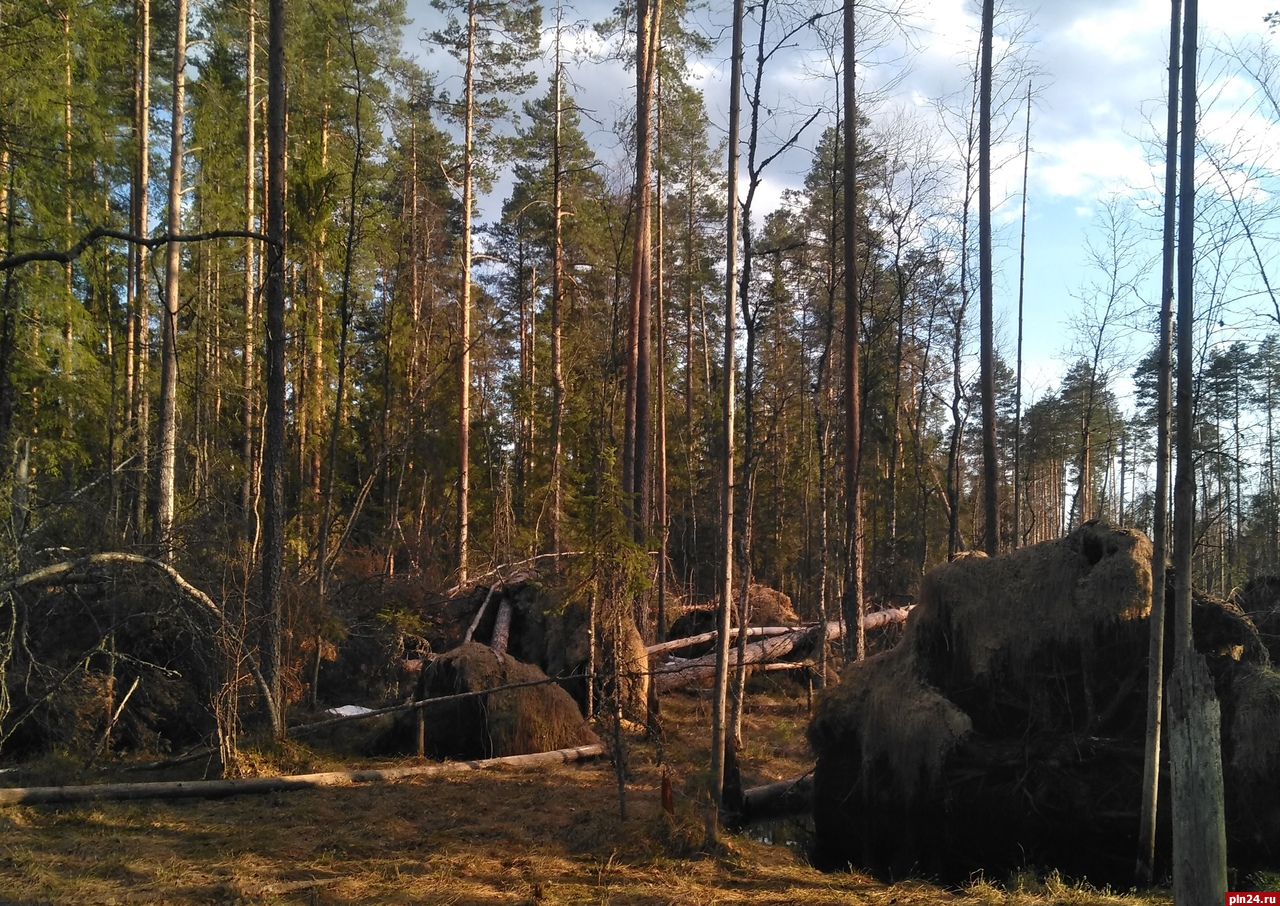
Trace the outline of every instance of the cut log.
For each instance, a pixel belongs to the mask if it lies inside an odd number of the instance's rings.
[[[570,763],[600,756],[604,753],[603,745],[595,744],[540,753],[500,757],[482,760],[452,762],[381,769],[368,769],[234,780],[105,784],[74,786],[0,789],[0,804],[40,804],[114,800],[201,798],[218,798],[235,795],[270,793],[398,780],[413,777],[467,772],[502,766],[521,767],[538,767]]]
[[[781,660],[797,649],[817,641],[819,625],[775,636],[745,646],[744,664],[768,663]],[[709,654],[702,657],[690,659],[675,659],[654,668],[654,679],[660,691],[665,691],[692,683],[713,678],[715,674],[715,654]],[[862,622],[866,630],[905,621],[911,608],[905,607],[881,611],[867,615]],[[839,620],[826,623],[826,639],[833,640],[843,636],[844,626]],[[739,654],[736,649],[729,652],[730,670],[738,664]]]

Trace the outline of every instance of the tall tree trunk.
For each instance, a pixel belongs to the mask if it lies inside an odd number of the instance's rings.
[[[137,538],[144,538],[147,513],[150,426],[149,396],[146,384],[150,347],[149,316],[148,247],[139,244],[131,247],[134,283],[131,322],[128,329],[134,356],[133,367],[125,366],[132,378],[128,392],[131,428],[137,447],[137,466],[134,473],[134,531]],[[150,0],[139,0],[137,8],[139,40],[135,80],[135,152],[133,230],[140,236],[149,233],[149,162],[151,15]]]
[[[842,607],[845,624],[855,628],[855,659],[862,660],[866,654],[866,639],[861,617],[864,610],[861,493],[860,471],[861,451],[861,396],[860,351],[861,309],[857,272],[856,171],[857,111],[855,85],[855,36],[854,0],[845,0],[843,12],[844,60],[843,83],[844,115],[843,181],[844,263],[845,314],[844,365],[846,432],[845,442],[846,532],[846,579]]]
[[[831,365],[833,352],[838,284],[837,261],[837,248],[841,211],[837,212],[840,189],[839,180],[842,163],[833,155],[827,186],[829,191],[825,243],[825,284],[826,307],[823,325],[823,344],[818,356],[814,403],[815,427],[819,474],[819,564],[818,611],[821,636],[817,642],[818,658],[818,687],[825,687],[827,643],[825,633],[831,584],[830,503],[831,437],[834,403],[834,390]]]
[[[562,354],[563,226],[562,97],[563,67],[561,59],[560,5],[557,12],[555,87],[556,102],[554,120],[553,175],[553,257],[551,297],[551,359],[552,381],[551,444],[551,485],[552,505],[550,539],[551,553],[558,555],[553,561],[553,568],[558,571],[562,542],[561,535],[563,512],[563,424],[566,388]]]
[[[263,439],[263,521],[262,606],[264,617],[261,662],[269,694],[265,704],[275,737],[284,736],[282,689],[282,594],[285,512],[284,486],[285,456],[285,367],[284,242],[285,238],[284,197],[285,166],[284,31],[284,0],[269,0],[268,39],[268,89],[266,127],[268,151],[266,165],[267,269],[264,298],[266,313],[265,365],[266,399]]]
[[[175,511],[176,457],[177,428],[176,422],[177,382],[177,318],[180,296],[181,245],[172,241],[166,245],[166,273],[165,302],[162,320],[162,344],[159,431],[159,459],[157,477],[157,507],[154,538],[166,559],[171,555],[173,543],[172,533]],[[177,0],[174,62],[167,228],[170,235],[181,233],[182,180],[187,20],[187,0]]]
[[[344,416],[348,342],[352,317],[351,285],[355,251],[358,240],[358,220],[360,216],[358,195],[360,172],[363,160],[364,142],[361,114],[363,99],[363,78],[354,28],[348,21],[348,36],[354,80],[353,154],[349,183],[349,203],[343,268],[339,298],[339,332],[337,348],[336,391],[330,430],[327,471],[325,479],[322,514],[317,549],[318,595],[322,608],[325,604],[330,556],[329,537],[334,505],[334,488],[338,448]]]
[[[1024,163],[1019,261],[1018,324],[1017,333],[1013,478],[1014,499],[1013,503],[1011,548],[1016,550],[1022,543],[1022,512],[1023,493],[1022,468],[1022,390],[1023,368],[1023,330],[1028,192],[1032,87],[1029,79],[1027,91],[1027,105],[1024,141]]]
[[[71,5],[62,14],[64,42],[64,171],[65,183],[63,187],[65,224],[67,242],[71,240],[74,228],[72,192],[74,181],[73,154],[73,104],[72,99],[73,77],[73,58],[71,28]],[[73,354],[73,318],[74,314],[73,265],[70,260],[64,264],[63,303],[65,307],[64,319],[64,360],[62,365],[65,376],[72,377],[75,369]],[[63,411],[64,424],[69,423],[69,413]]]
[[[735,347],[735,333],[737,298],[739,139],[741,111],[744,0],[734,0],[727,168],[726,264],[725,290],[726,296],[722,408],[722,439],[720,485],[721,506],[717,624],[716,669],[714,689],[709,806],[705,824],[706,843],[714,846],[718,839],[720,812],[724,805],[725,760],[730,633],[730,612],[733,596]]]
[[[637,40],[636,79],[637,101],[636,138],[636,176],[633,192],[635,219],[629,295],[628,355],[624,421],[623,486],[636,540],[642,540],[648,529],[648,461],[651,389],[652,229],[652,113],[656,84],[662,0],[639,0],[637,7]],[[643,632],[647,622],[645,598],[637,598],[637,622]]]
[[[244,335],[242,370],[242,395],[243,415],[241,455],[242,470],[241,509],[244,516],[246,537],[250,535],[255,507],[256,467],[254,436],[257,404],[256,391],[256,358],[257,316],[255,268],[255,242],[246,238],[244,253],[244,294],[243,301]],[[256,180],[256,16],[255,0],[249,0],[246,46],[246,137],[245,208],[245,230],[252,233],[255,224]]]
[[[15,346],[14,282],[12,270],[5,272],[0,297],[0,469],[7,471],[11,465],[14,470],[14,502],[11,521],[13,534],[20,538],[24,533],[28,510],[27,503],[28,497],[24,495],[29,471],[23,460],[29,460],[30,448],[29,439],[20,440],[18,454],[13,462],[9,457],[15,392],[13,377]],[[0,149],[0,215],[3,219],[4,241],[4,252],[6,256],[12,252],[16,217],[12,198],[16,176],[8,147]]]
[[[696,226],[695,191],[695,162],[692,153],[688,163],[686,194],[686,222],[684,227],[686,280],[685,339],[686,343],[685,400],[686,461],[692,463],[694,437],[694,360],[695,350],[694,329],[695,325],[694,310],[695,306],[693,273],[694,241]],[[691,472],[689,479],[691,486],[693,481]]]
[[[657,593],[655,627],[655,640],[660,643],[666,639],[667,614],[666,610],[669,527],[667,489],[667,393],[666,370],[667,334],[666,327],[664,269],[664,214],[663,170],[659,167],[656,174],[656,246],[654,291],[657,325],[656,354],[657,386],[656,438],[657,468],[655,491],[656,525],[658,536]],[[662,161],[662,117],[661,78],[659,73],[656,125],[656,140],[658,159]]]
[[[947,485],[948,515],[948,560],[953,560],[961,550],[960,524],[961,474],[964,423],[961,414],[961,405],[964,400],[962,373],[964,319],[971,299],[969,246],[970,236],[973,167],[973,151],[976,140],[974,125],[978,103],[978,80],[975,81],[966,127],[959,263],[959,282],[960,304],[952,319],[953,335],[952,350],[952,395],[950,407],[952,419],[948,456]]]
[[[470,436],[471,325],[472,261],[472,230],[474,147],[475,38],[477,26],[476,0],[468,2],[468,46],[464,87],[464,164],[463,187],[462,285],[459,313],[459,336],[460,348],[458,378],[459,382],[458,447],[459,468],[458,487],[458,585],[465,585],[468,577],[469,546]]]
[[[1192,631],[1192,567],[1195,497],[1195,485],[1192,441],[1193,427],[1194,240],[1195,212],[1194,156],[1196,151],[1197,55],[1198,0],[1186,0],[1183,39],[1180,188],[1179,199],[1176,426],[1177,463],[1175,483],[1174,564],[1176,579],[1174,666],[1169,693],[1170,756],[1174,837],[1174,899],[1183,904],[1207,904],[1221,901],[1227,888],[1224,801],[1220,740],[1220,711],[1204,661],[1194,650]]]
[[[979,148],[979,222],[981,403],[983,424],[984,523],[985,551],[993,557],[999,552],[998,509],[998,473],[996,435],[994,344],[993,321],[993,278],[991,220],[991,113],[994,0],[983,0],[980,77]]]

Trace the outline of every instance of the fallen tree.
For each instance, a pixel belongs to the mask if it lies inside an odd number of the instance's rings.
[[[93,578],[94,571],[124,567],[141,567],[163,576],[176,594],[177,599],[187,604],[191,612],[215,623],[214,635],[209,636],[206,623],[197,634],[209,638],[211,651],[221,644],[234,645],[236,655],[245,665],[255,681],[274,725],[278,706],[256,659],[239,638],[232,638],[224,611],[210,596],[194,585],[168,563],[134,553],[106,551],[55,563],[0,582],[0,596],[26,588],[75,585]],[[12,732],[19,719],[7,729]]]
[[[469,772],[495,767],[538,767],[570,763],[600,756],[605,752],[602,745],[594,744],[545,752],[487,759],[376,769],[366,769],[232,780],[131,783],[0,789],[0,804],[47,804],[115,800],[202,798],[218,798],[235,795],[258,794],[392,781],[413,777]]]
[[[814,778],[815,864],[833,869],[851,864],[891,877],[917,872],[962,882],[976,872],[998,874],[1034,864],[1097,883],[1129,883],[1138,833],[1146,711],[1148,623],[1152,590],[1151,543],[1139,533],[1089,522],[1062,539],[1030,546],[996,558],[971,557],[944,564],[923,577],[917,607],[897,647],[843,669],[840,684],[821,696],[808,732],[816,757]],[[1254,626],[1236,606],[1197,594],[1192,626],[1196,650],[1207,658],[1221,704],[1229,853],[1240,875],[1274,867],[1280,853],[1280,675],[1271,668]],[[1157,836],[1158,873],[1169,870],[1170,811],[1162,801]]]
[[[798,651],[808,652],[819,640],[821,625],[815,625],[764,638],[762,641],[747,644],[741,660],[747,665],[777,662]],[[653,679],[659,691],[665,691],[692,683],[712,679],[715,674],[715,654],[689,659],[674,659],[653,668]],[[905,621],[912,608],[905,607],[885,610],[869,614],[861,621],[864,629],[872,629]],[[826,623],[825,638],[830,641],[841,638],[845,630],[845,625],[837,620]],[[730,651],[730,670],[740,662],[737,649]]]

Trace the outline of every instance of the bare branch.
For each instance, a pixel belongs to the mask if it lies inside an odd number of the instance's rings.
[[[274,244],[265,234],[244,230],[215,230],[192,234],[163,234],[153,237],[141,236],[125,231],[99,225],[86,233],[80,240],[64,251],[48,249],[25,252],[0,259],[0,272],[8,271],[29,263],[50,262],[65,264],[73,262],[91,246],[102,239],[113,239],[148,248],[153,248],[173,242],[198,242],[232,238],[252,239]]]

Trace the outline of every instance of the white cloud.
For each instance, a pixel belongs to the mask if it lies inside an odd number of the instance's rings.
[[[1038,147],[1034,170],[1037,186],[1053,196],[1069,198],[1092,199],[1111,192],[1148,184],[1152,170],[1140,146],[1123,136],[1084,135],[1046,148]]]

